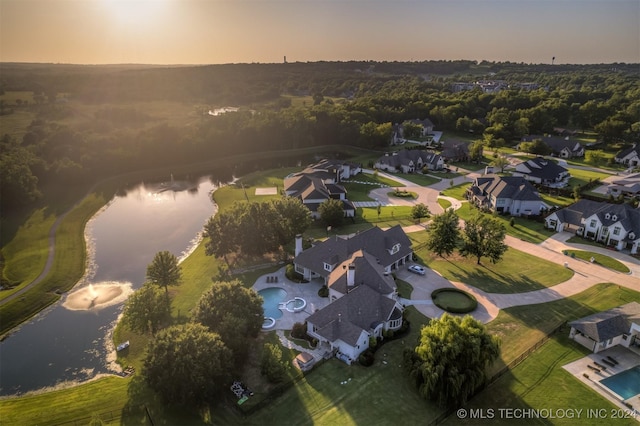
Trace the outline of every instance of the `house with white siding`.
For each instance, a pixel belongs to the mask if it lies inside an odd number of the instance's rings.
[[[582,237],[605,244],[619,250],[629,249],[632,255],[637,253],[640,245],[640,210],[627,204],[614,204],[583,199],[570,206],[555,212],[545,218],[545,226],[558,232],[566,231],[573,232]]]
[[[515,169],[512,174],[514,176],[522,176],[527,180],[544,186],[557,188],[566,186],[570,177],[568,170],[552,161],[541,157],[536,158],[525,161],[516,165]]]
[[[442,170],[444,166],[444,159],[439,155],[433,152],[415,149],[411,150],[404,149],[396,152],[386,154],[378,159],[374,164],[374,168],[380,170],[388,172],[412,173],[416,171],[420,171],[424,168],[435,171]]]
[[[569,323],[571,327],[569,337],[593,352],[596,353],[614,346],[618,345],[640,351],[640,304],[636,302],[631,302],[624,305],[602,312],[585,317]]]
[[[538,193],[531,183],[522,177],[504,177],[491,174],[476,178],[471,187],[467,190],[466,197],[471,203],[484,210],[493,211],[500,213],[507,213],[513,216],[522,216],[537,215],[548,206],[543,202]]]

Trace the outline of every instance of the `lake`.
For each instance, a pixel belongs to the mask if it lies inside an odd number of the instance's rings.
[[[210,195],[217,186],[207,178],[199,178],[191,181],[175,179],[171,176],[163,183],[139,184],[117,196],[88,223],[85,234],[89,251],[87,272],[81,281],[55,304],[18,329],[0,344],[0,395],[4,396],[47,388],[60,387],[70,383],[85,381],[100,374],[113,373],[119,370],[113,363],[115,352],[110,337],[124,303],[118,299],[100,306],[88,303],[86,308],[70,309],[64,306],[66,297],[89,286],[97,290],[110,286],[130,291],[138,288],[144,283],[147,265],[151,263],[157,251],[167,250],[184,259],[196,245],[204,224],[216,211]]]

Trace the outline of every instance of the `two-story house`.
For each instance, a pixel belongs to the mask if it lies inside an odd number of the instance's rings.
[[[490,174],[476,178],[471,187],[467,190],[466,197],[473,204],[483,209],[500,213],[507,213],[513,216],[521,216],[538,215],[542,209],[547,207],[540,197],[535,188],[526,180],[522,177],[504,177]]]
[[[618,250],[629,249],[632,254],[636,254],[640,245],[640,210],[634,208],[627,204],[613,204],[582,199],[570,206],[555,212],[545,218],[545,224],[547,228],[553,229],[558,232],[565,231],[575,232],[576,234],[595,241],[601,242]]]
[[[568,170],[552,161],[541,157],[528,160],[516,165],[515,169],[512,175],[524,177],[527,180],[548,187],[565,187],[570,177]]]
[[[331,303],[324,308],[315,312],[307,318],[307,334],[318,339],[321,344],[327,345],[336,356],[349,364],[369,347],[370,338],[383,338],[383,331],[399,329],[402,325],[403,307],[398,301],[397,288],[393,278],[378,261],[374,256],[363,250],[358,250],[330,272],[327,278],[327,283]]]
[[[444,166],[444,159],[436,153],[423,150],[408,150],[404,149],[390,154],[386,154],[378,159],[374,164],[375,169],[391,172],[412,173],[416,171],[420,171],[425,167],[429,170],[442,170]]]
[[[619,152],[615,155],[614,160],[616,163],[623,164],[630,167],[635,167],[640,165],[640,148],[634,143],[632,147],[623,150]]]

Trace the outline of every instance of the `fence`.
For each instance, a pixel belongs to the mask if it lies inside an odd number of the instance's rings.
[[[563,329],[565,325],[565,322],[562,323],[549,332],[543,337],[496,373],[482,386],[478,388],[472,397],[478,394],[494,383],[506,373],[514,368],[531,355],[535,351],[541,347],[555,334]],[[448,409],[428,424],[431,426],[440,424],[443,422],[456,411],[457,408],[453,409]]]

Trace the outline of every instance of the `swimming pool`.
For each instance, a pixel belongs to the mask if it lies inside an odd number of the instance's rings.
[[[270,317],[276,319],[281,318],[283,314],[279,308],[279,304],[283,302],[287,293],[284,289],[276,287],[271,287],[261,290],[259,290],[258,293],[263,299],[263,308],[265,317]]]
[[[640,393],[640,365],[599,381],[601,383],[626,400]]]

